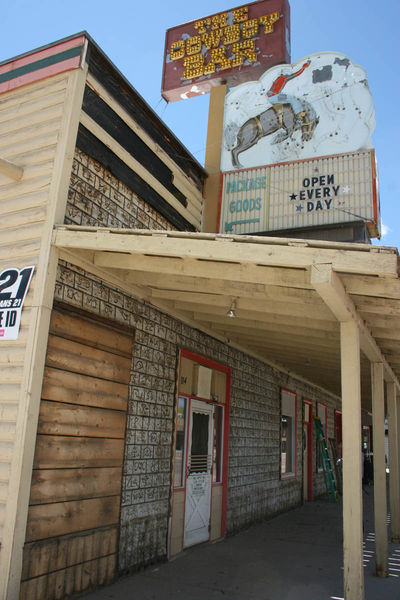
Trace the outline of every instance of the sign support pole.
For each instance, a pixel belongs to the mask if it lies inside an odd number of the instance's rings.
[[[220,168],[223,128],[224,106],[227,87],[224,83],[223,85],[212,87],[210,93],[209,111],[205,161],[205,168],[208,173],[208,177],[205,186],[205,196],[204,209],[202,223],[202,232],[216,233],[217,229],[218,208],[220,187]]]

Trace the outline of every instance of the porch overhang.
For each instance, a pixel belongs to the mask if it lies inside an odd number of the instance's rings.
[[[359,329],[361,348],[361,379],[363,408],[371,411],[371,379],[370,362],[382,362],[386,379],[400,388],[400,298],[399,261],[397,248],[252,236],[59,226],[53,232],[53,243],[62,259],[94,274],[196,328],[288,373],[339,397],[341,390],[340,323],[354,320]],[[226,316],[233,302],[235,318]]]

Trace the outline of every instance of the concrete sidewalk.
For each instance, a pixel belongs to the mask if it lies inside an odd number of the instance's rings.
[[[158,565],[121,579],[112,585],[87,595],[88,600],[167,600],[324,600],[343,599],[342,536],[341,505],[320,501],[305,504],[304,506],[252,527],[219,543],[201,545],[188,550],[170,562]],[[400,600],[400,544],[389,544],[390,575],[386,580],[375,577],[373,522],[373,488],[369,487],[364,493],[365,569],[365,600]]]

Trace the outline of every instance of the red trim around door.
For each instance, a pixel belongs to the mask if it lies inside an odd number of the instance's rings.
[[[304,399],[302,404],[307,404],[309,407],[309,420],[304,422],[307,426],[308,440],[307,459],[308,481],[307,491],[308,495],[308,501],[313,501],[313,406],[311,401]]]

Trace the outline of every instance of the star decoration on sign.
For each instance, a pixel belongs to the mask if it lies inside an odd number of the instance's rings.
[[[300,212],[300,214],[303,209],[303,206],[300,204],[296,206],[296,212]]]
[[[342,189],[342,190],[344,194],[348,194],[350,191],[350,187],[348,186],[344,186]]]
[[[290,196],[290,200],[296,200],[297,196],[297,194],[292,193]]]

